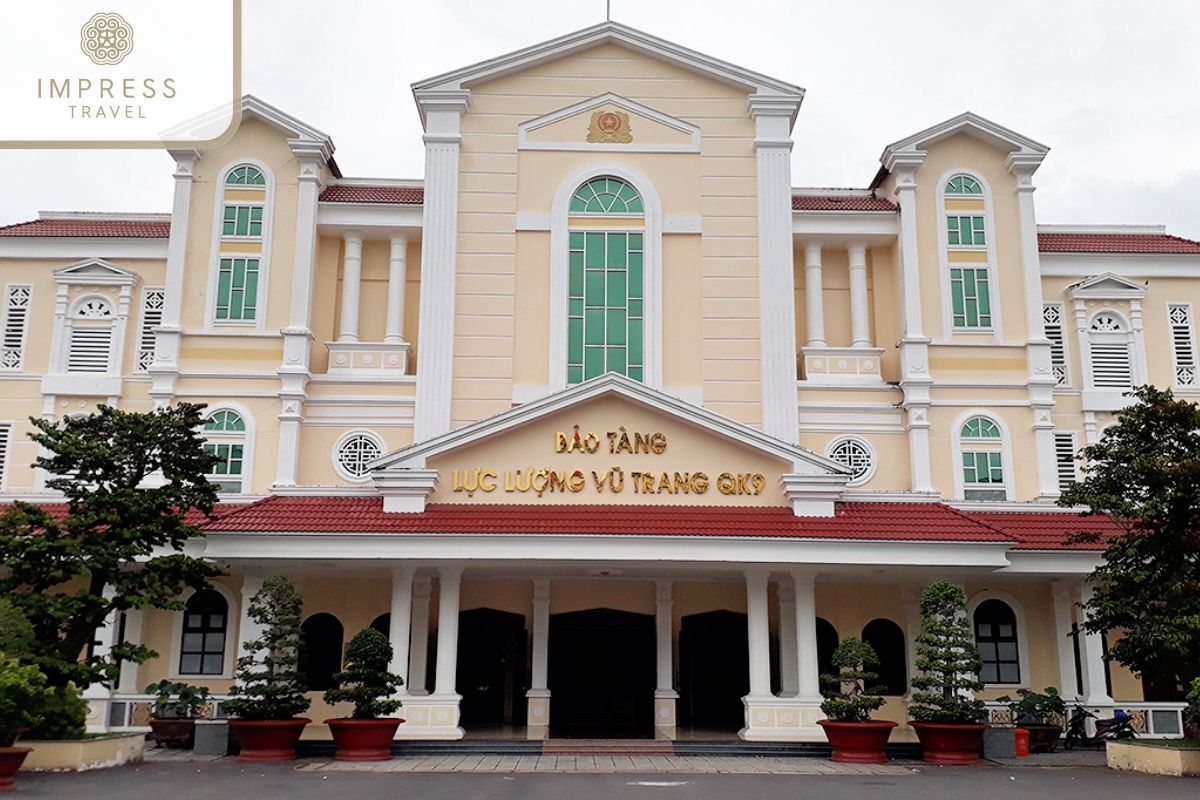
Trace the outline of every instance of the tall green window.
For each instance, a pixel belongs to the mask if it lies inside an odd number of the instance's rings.
[[[984,267],[961,268],[955,267],[950,270],[953,323],[955,328],[991,328],[992,318],[988,269]]]
[[[985,221],[983,216],[971,215],[947,215],[947,224],[948,244],[952,247],[963,247],[986,246]]]
[[[258,281],[260,260],[258,258],[222,257],[219,264],[216,311],[217,320],[246,321],[255,320],[258,289]]]
[[[570,202],[571,228],[569,233],[567,327],[567,383],[575,384],[612,371],[637,380],[644,379],[644,264],[643,199],[634,187],[619,178],[601,177],[587,181],[576,190]],[[614,229],[611,222],[587,219],[603,216],[628,218],[628,224]]]
[[[241,492],[242,483],[246,429],[244,419],[235,411],[227,409],[220,409],[213,412],[205,422],[204,431],[208,440],[204,445],[205,452],[217,458],[207,476],[209,481],[216,484],[220,492]]]
[[[1007,500],[1003,467],[1003,442],[1002,435],[996,423],[985,417],[972,417],[966,421],[960,431],[962,476],[963,480],[964,500]]]
[[[966,175],[957,175],[949,179],[945,187],[945,195],[958,195],[979,196],[983,195],[983,190],[979,182],[975,179]]]
[[[222,236],[261,237],[262,233],[263,207],[247,205],[224,205]]]

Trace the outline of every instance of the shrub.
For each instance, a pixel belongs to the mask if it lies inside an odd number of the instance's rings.
[[[237,660],[235,684],[223,706],[229,713],[246,720],[273,720],[288,719],[306,710],[311,702],[305,697],[306,683],[299,669],[299,650],[301,646],[300,618],[303,603],[293,584],[282,576],[273,576],[265,580],[262,587],[252,598],[247,612],[249,617],[264,628],[260,637],[244,642],[247,654]]]
[[[1186,699],[1189,704],[1184,713],[1185,719],[1185,724],[1189,738],[1200,738],[1200,677],[1196,677],[1192,683]]]
[[[1042,693],[1020,688],[1017,693],[1019,699],[1014,701],[1008,696],[998,697],[998,701],[1007,703],[1011,713],[1014,724],[1027,724],[1042,725],[1051,724],[1052,717],[1064,718],[1066,713],[1066,703],[1055,687],[1046,687]]]
[[[26,738],[36,740],[77,740],[85,737],[88,704],[74,684],[65,686],[49,686],[42,700],[41,707],[37,710],[41,720],[30,725]]]
[[[403,683],[401,676],[387,671],[393,655],[393,649],[387,637],[375,629],[369,627],[356,634],[351,640],[346,651],[347,668],[333,677],[334,687],[323,694],[326,703],[350,702],[354,704],[353,719],[372,719],[392,713],[401,707],[402,703],[392,697]]]
[[[42,710],[46,693],[46,677],[33,665],[22,665],[16,658],[4,658],[0,663],[0,747],[11,747],[20,733],[25,729],[38,724],[42,721]]]
[[[164,679],[146,687],[145,692],[156,696],[152,708],[152,715],[157,719],[185,719],[197,717],[208,701],[209,693],[207,688],[194,686],[184,683]]]
[[[961,587],[947,581],[940,581],[926,587],[921,598],[922,633],[918,638],[916,666],[920,673],[912,679],[913,688],[924,690],[914,693],[909,709],[910,717],[919,722],[962,724],[979,722],[985,718],[986,712],[982,701],[974,699],[972,693],[984,688],[976,676],[982,666],[967,617],[965,596]]]
[[[879,665],[878,656],[871,645],[851,636],[839,643],[832,656],[832,662],[837,674],[823,674],[821,679],[830,689],[820,707],[829,719],[846,722],[865,722],[870,720],[871,712],[879,709],[885,702],[884,698],[867,691],[880,691],[876,688],[868,689],[870,682],[878,678],[878,674],[872,670]]]

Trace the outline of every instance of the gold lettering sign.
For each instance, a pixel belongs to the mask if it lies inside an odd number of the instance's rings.
[[[633,142],[633,138],[628,114],[620,111],[607,110],[592,112],[586,141],[590,143],[614,143],[627,144]]]

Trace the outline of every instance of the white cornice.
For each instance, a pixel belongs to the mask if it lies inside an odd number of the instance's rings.
[[[1166,225],[1154,224],[1037,224],[1037,233],[1058,234],[1100,234],[1161,236],[1167,234]]]
[[[100,258],[84,260],[52,271],[57,283],[69,285],[116,285],[127,286],[135,284],[139,279],[138,274]]]
[[[307,124],[272,105],[252,95],[243,95],[240,111],[243,117],[248,116],[258,119],[288,134],[290,138],[289,145],[294,153],[311,155],[327,162],[331,159],[335,149],[331,138],[320,130]]]
[[[701,134],[698,126],[613,93],[609,92],[518,124],[518,149],[569,150],[616,150],[626,152],[700,152]],[[541,128],[576,115],[608,105],[614,106],[630,113],[644,117],[689,136],[691,145],[673,144],[642,145],[636,144],[566,143],[529,141],[528,135]]]
[[[140,222],[171,222],[171,214],[158,212],[104,212],[43,210],[38,212],[38,220],[82,220],[92,222],[110,222],[117,221]]]
[[[1073,298],[1111,299],[1116,298],[1143,298],[1149,289],[1145,284],[1139,283],[1110,272],[1089,277],[1067,288]]]
[[[971,112],[966,112],[885,146],[880,158],[881,163],[889,173],[907,167],[914,169],[923,161],[926,149],[931,145],[945,138],[961,133],[967,134],[1010,151],[1010,155],[1006,165],[1010,170],[1032,172],[1049,151],[1049,147],[978,115]]]

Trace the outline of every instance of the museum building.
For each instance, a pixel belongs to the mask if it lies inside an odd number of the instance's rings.
[[[1078,473],[1077,449],[1098,440],[1132,387],[1148,382],[1198,397],[1194,305],[1200,301],[1200,245],[1153,226],[1052,226],[1037,222],[1033,179],[1049,148],[969,111],[886,145],[864,189],[793,188],[793,144],[803,89],[611,21],[413,84],[426,147],[424,180],[343,177],[328,134],[250,95],[234,136],[204,151],[175,151],[171,214],[50,213],[0,229],[0,490],[5,498],[51,503],[26,420],[87,413],[101,403],[143,411],[182,401],[207,403],[206,445],[219,461],[212,476],[226,499],[193,550],[225,569],[213,588],[186,595],[184,612],[128,611],[100,632],[98,647],[137,640],[160,653],[146,665],[123,664],[117,685],[89,689],[92,729],[140,729],[147,719],[146,684],[165,677],[208,685],[219,701],[231,685],[235,658],[254,630],[245,609],[266,575],[285,574],[301,588],[313,720],[341,715],[319,699],[354,632],[371,625],[389,635],[404,686],[401,738],[739,735],[748,740],[820,741],[820,677],[839,638],[862,637],[878,649],[889,700],[880,716],[905,723],[921,587],[946,578],[965,587],[988,699],[1050,685],[1094,709],[1126,708],[1145,733],[1180,735],[1176,687],[1150,686],[1103,658],[1105,638],[1080,631],[1098,546],[1071,542],[1072,532],[1115,528],[1054,504]]]

